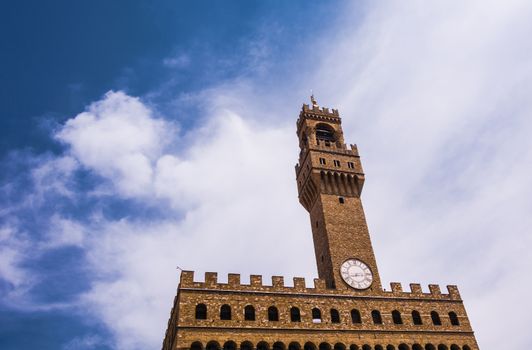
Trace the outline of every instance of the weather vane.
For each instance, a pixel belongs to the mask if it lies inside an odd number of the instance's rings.
[[[311,92],[311,98],[310,96],[311,102],[313,107],[318,107],[318,104],[315,98],[312,89]]]

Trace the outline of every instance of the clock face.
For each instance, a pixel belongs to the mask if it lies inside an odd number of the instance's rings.
[[[340,269],[340,273],[344,281],[350,286],[356,289],[367,289],[371,285],[373,280],[373,276],[371,271],[369,267],[363,262],[357,259],[348,259],[341,265]]]

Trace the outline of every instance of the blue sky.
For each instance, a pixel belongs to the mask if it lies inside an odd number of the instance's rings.
[[[347,143],[358,143],[367,177],[363,199],[383,284],[393,281],[408,283],[458,284],[481,348],[527,347],[532,341],[528,329],[532,315],[509,311],[532,309],[527,293],[532,283],[524,278],[532,267],[530,254],[532,142],[532,45],[530,41],[532,7],[526,1],[410,2],[226,1],[127,1],[55,2],[20,1],[2,5],[0,16],[0,118],[0,158],[0,349],[151,349],[160,347],[178,279],[177,265],[196,272],[217,271],[222,281],[229,273],[272,275],[315,277],[316,272],[307,214],[298,204],[293,168],[298,154],[294,120],[312,88],[321,105],[340,109]],[[510,339],[498,336],[502,333],[518,334]]]

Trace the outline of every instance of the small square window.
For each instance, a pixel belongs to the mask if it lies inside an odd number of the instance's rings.
[[[334,166],[339,167],[340,167],[340,162],[341,161],[337,160],[332,161],[334,162]]]
[[[353,169],[354,169],[354,163],[352,162],[348,162],[348,168]]]
[[[326,163],[326,162],[325,158],[319,158],[319,161],[321,165],[325,165]]]
[[[338,200],[339,198],[339,203],[342,204],[344,204],[345,201],[343,197],[339,197]]]

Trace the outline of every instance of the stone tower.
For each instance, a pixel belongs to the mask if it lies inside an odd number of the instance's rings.
[[[313,97],[313,106],[304,105],[297,122],[297,132],[300,147],[299,162],[296,166],[296,172],[300,201],[310,215],[319,278],[324,279],[328,288],[346,289],[350,287],[341,276],[341,265],[349,259],[356,259],[364,263],[372,273],[372,282],[368,288],[360,288],[368,293],[382,289],[381,283],[360,197],[364,182],[364,176],[356,144],[348,149],[345,144],[338,110],[320,109]],[[359,288],[365,286],[358,284]]]
[[[162,346],[163,350],[411,350],[479,350],[478,346],[457,286],[447,286],[447,293],[442,292],[438,285],[428,285],[428,291],[423,291],[420,284],[412,283],[408,292],[398,283],[391,283],[390,290],[386,292],[382,287],[360,197],[364,182],[364,175],[356,146],[345,147],[339,112],[334,109],[320,108],[312,96],[310,105],[303,104],[297,123],[300,152],[296,172],[300,202],[310,215],[319,278],[314,279],[312,287],[302,278],[293,278],[293,286],[286,286],[282,276],[273,276],[270,284],[263,282],[262,276],[251,275],[249,284],[241,283],[239,274],[228,274],[228,283],[219,283],[215,272],[207,272],[203,281],[195,281],[193,271],[182,271]]]

